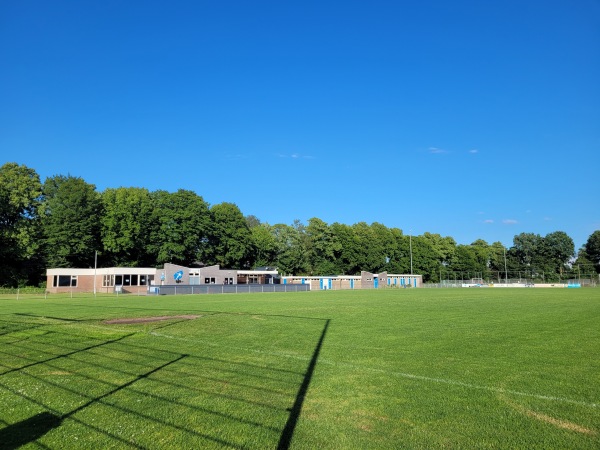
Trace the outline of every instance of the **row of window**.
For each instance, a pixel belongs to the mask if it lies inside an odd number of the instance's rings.
[[[154,280],[154,275],[122,274],[124,275],[103,275],[102,287],[112,287],[116,285],[131,286],[142,286],[151,285]],[[53,275],[53,287],[77,287],[78,279],[77,275]]]
[[[153,284],[154,279],[154,275],[121,274],[119,275],[103,275],[102,284],[103,287],[125,286],[145,286]],[[55,275],[53,278],[53,287],[77,287],[78,277],[75,275]],[[257,275],[249,275],[247,278],[247,284],[257,284],[261,281]],[[190,276],[190,284],[200,284],[200,276]],[[215,277],[206,277],[204,280],[205,284],[215,284]],[[223,284],[234,284],[234,278],[223,278]]]
[[[105,287],[120,286],[118,285],[127,286],[142,286],[151,285],[154,280],[154,275],[122,274],[124,275],[103,275],[103,281],[102,286]]]

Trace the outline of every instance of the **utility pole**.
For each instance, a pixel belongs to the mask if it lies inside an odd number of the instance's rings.
[[[507,264],[506,251],[506,247],[504,247],[504,254],[505,272],[505,281],[507,287],[508,285],[508,279]]]
[[[413,266],[412,247],[412,230],[409,230],[409,240],[410,258],[410,274],[413,275]]]
[[[95,252],[94,275],[94,283],[93,292],[95,298],[96,296],[96,289],[97,291],[96,284],[97,266],[97,249]]]

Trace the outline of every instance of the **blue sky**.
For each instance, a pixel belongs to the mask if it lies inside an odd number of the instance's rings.
[[[510,245],[516,233],[565,231],[579,248],[593,231],[600,229],[600,210],[597,191],[600,156],[600,0],[536,1],[307,1],[40,1],[24,0],[0,3],[0,153],[4,162],[14,161],[34,168],[42,178],[63,173],[82,177],[101,191],[108,187],[135,186],[173,191],[181,188],[193,190],[211,204],[234,202],[244,213],[274,225],[317,217],[328,223],[378,222],[418,235],[426,231],[452,237],[464,245],[480,238]]]

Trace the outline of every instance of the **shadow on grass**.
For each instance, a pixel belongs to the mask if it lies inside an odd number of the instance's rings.
[[[93,349],[105,346],[109,344],[115,343],[120,341],[128,337],[132,336],[132,333],[124,336],[92,345],[66,353],[54,356],[43,360],[32,362],[28,364],[18,367],[9,369],[1,373],[0,372],[0,377],[14,372],[18,372],[24,369],[32,367],[39,365],[46,364],[52,361],[68,357],[82,352],[86,352]]]
[[[297,394],[294,404],[290,410],[290,414],[281,435],[277,448],[281,450],[287,450],[290,446],[298,419],[299,419],[303,403],[311,381],[318,359],[321,348],[325,338],[330,321],[330,319],[327,319],[318,342],[313,352],[313,355],[304,377],[303,381]]]
[[[45,325],[25,322],[16,322],[12,321],[0,320],[0,336],[2,336],[20,332],[27,331],[39,328]]]
[[[0,447],[4,450],[13,450],[31,442],[35,441],[44,435],[49,431],[59,426],[63,422],[61,417],[49,412],[42,412],[24,420],[8,426],[0,430]]]
[[[129,404],[117,404],[108,398],[123,390],[139,396],[151,397],[161,403],[220,418],[224,423],[231,422],[275,433],[279,438],[277,449],[289,449],[330,323],[330,319],[303,318],[325,322],[306,371],[252,364],[246,361],[233,361],[205,356],[196,356],[148,347],[130,341],[131,334],[82,346],[76,349],[65,347],[57,340],[51,342],[55,349],[62,349],[61,354],[52,354],[38,348],[46,357],[41,360],[27,361],[19,367],[6,369],[1,375],[18,372],[53,389],[83,397],[83,402],[69,411],[56,410],[42,398],[31,396],[4,383],[0,387],[37,405],[45,411],[22,421],[0,429],[0,448],[14,449],[35,441],[59,426],[67,419],[76,422],[94,432],[102,434],[122,445],[142,448],[136,441],[84,420],[78,413],[96,404],[111,408],[119,413],[209,441],[220,446],[238,448],[244,444],[226,440],[214,431],[204,432],[196,429],[190,424],[165,417],[158,417],[151,411],[135,409]],[[290,377],[298,376],[302,380],[295,394],[293,405],[287,410],[288,416],[284,428],[272,427],[267,424],[212,406],[207,408],[187,401],[137,389],[136,382],[146,379],[175,363],[188,367],[186,372],[173,372],[184,377],[152,378],[152,382],[209,396],[228,401],[233,405],[240,403],[277,410],[277,405],[258,402],[251,396],[242,395],[241,391],[266,391],[273,395],[285,394],[285,387],[280,391],[267,388],[260,381],[266,379],[287,384]],[[41,365],[61,371],[60,361],[76,361],[75,357],[87,354],[93,355],[93,359],[86,361],[87,367],[95,367],[107,373],[113,371],[132,376],[128,382],[110,385],[107,381],[81,373],[76,376],[107,387],[102,394],[90,396],[69,386],[54,382],[29,370]],[[224,386],[240,388],[240,392],[218,391],[187,383],[186,378],[193,374],[195,380],[210,380]],[[212,378],[204,374],[194,374],[198,365],[181,361],[189,359],[203,361],[202,367],[213,366],[221,376]],[[162,359],[163,363],[147,365],[142,362],[150,357]],[[96,351],[109,346],[112,352],[103,356]],[[76,336],[86,340],[84,335],[65,333],[71,338]],[[116,358],[115,350],[123,351],[124,356]],[[275,315],[282,318],[291,316]],[[281,405],[283,413],[286,405]],[[243,375],[244,381],[238,379]]]

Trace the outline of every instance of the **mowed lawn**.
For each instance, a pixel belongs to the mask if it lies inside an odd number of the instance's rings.
[[[0,448],[196,448],[302,449],[481,448],[565,449],[600,448],[600,289],[524,289],[474,288],[470,289],[395,289],[371,291],[324,291],[308,293],[138,297],[0,299]],[[135,323],[107,323],[110,319],[157,318],[170,319]]]

